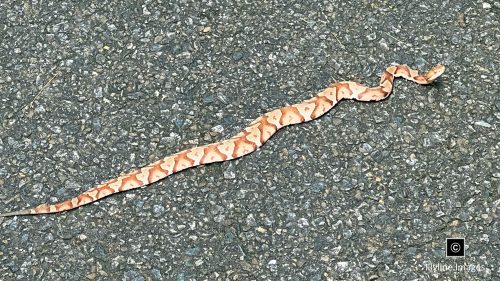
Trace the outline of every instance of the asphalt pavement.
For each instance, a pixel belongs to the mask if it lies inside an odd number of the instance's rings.
[[[423,86],[397,79],[392,96],[383,102],[367,103],[343,101],[319,120],[282,129],[258,151],[240,159],[186,170],[145,188],[117,194],[90,205],[61,214],[0,218],[0,280],[457,280],[500,280],[499,206],[500,202],[500,96],[499,91],[500,1],[240,1],[7,1],[0,2],[0,213],[65,200],[118,175],[184,149],[229,138],[245,127],[249,122],[269,110],[308,99],[333,82],[349,80],[375,86],[383,70],[393,63],[403,63],[423,71],[440,62],[448,69],[433,85]],[[446,257],[446,238],[464,238],[464,257]]]

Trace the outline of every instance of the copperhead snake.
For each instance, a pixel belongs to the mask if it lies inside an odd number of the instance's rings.
[[[438,64],[422,75],[405,65],[394,65],[387,68],[382,74],[379,86],[373,87],[368,87],[355,82],[349,81],[334,83],[314,97],[303,102],[273,110],[259,117],[252,122],[241,132],[229,139],[206,145],[187,149],[159,160],[146,166],[92,188],[75,197],[59,203],[51,204],[43,204],[33,208],[0,214],[0,216],[32,215],[63,212],[91,203],[116,193],[141,187],[158,181],[170,175],[188,168],[211,163],[225,161],[241,157],[254,151],[264,144],[267,140],[281,128],[289,125],[301,123],[316,119],[326,113],[342,99],[352,99],[360,101],[379,101],[388,97],[392,90],[394,78],[401,77],[419,84],[430,84],[443,73],[445,69],[444,65]]]

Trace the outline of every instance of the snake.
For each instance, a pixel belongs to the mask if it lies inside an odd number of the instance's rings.
[[[142,187],[158,181],[168,176],[186,169],[207,164],[226,161],[239,158],[255,151],[260,147],[280,129],[287,126],[307,122],[319,118],[335,106],[340,100],[349,99],[366,102],[386,99],[392,91],[394,79],[398,77],[423,85],[430,84],[445,71],[445,65],[437,64],[428,71],[422,74],[404,64],[390,65],[382,74],[379,85],[375,87],[369,87],[353,81],[335,82],[315,96],[303,102],[279,108],[268,112],[252,121],[245,129],[228,139],[205,145],[183,150],[119,177],[109,180],[82,193],[77,196],[58,203],[50,204],[42,204],[36,207],[0,214],[1,217],[24,215],[36,215],[62,212],[78,208],[114,194]]]

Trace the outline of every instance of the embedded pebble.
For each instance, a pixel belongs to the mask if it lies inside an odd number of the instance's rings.
[[[484,121],[478,121],[474,122],[475,125],[484,127],[488,128],[491,128],[492,127],[491,124],[488,123]]]
[[[221,133],[225,130],[224,129],[222,125],[217,125],[213,127],[212,126],[212,131],[216,132],[217,133]]]

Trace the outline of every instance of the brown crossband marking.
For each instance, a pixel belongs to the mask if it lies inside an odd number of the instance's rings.
[[[191,150],[186,150],[177,155],[177,156],[174,161],[176,161],[175,162],[172,173],[173,172],[174,173],[178,171],[183,170],[185,169],[193,166],[194,161],[188,157],[187,158],[187,153],[191,152],[189,151]]]
[[[71,201],[64,201],[64,202],[56,204],[55,207],[57,210],[59,212],[71,209],[73,207],[71,203]]]
[[[221,152],[218,148],[219,143],[215,143],[215,144],[209,146],[204,149],[204,154],[200,160],[200,164],[204,164],[216,162],[221,161],[223,161],[227,159],[227,155]]]
[[[327,111],[333,107],[333,101],[323,96],[318,96],[316,100],[315,101],[315,108],[313,112],[311,114],[311,118],[314,119],[315,119],[322,115]]]
[[[398,76],[406,77],[410,78],[411,77],[409,67],[405,65],[397,65],[396,68],[395,75]]]
[[[285,124],[284,120],[287,114],[286,114],[288,111],[289,110],[288,107],[284,107],[286,108],[280,108],[281,114],[279,121],[280,124],[283,125]]]
[[[290,106],[290,113],[288,114],[298,116],[300,120],[300,123],[303,123],[305,120],[304,116],[302,115],[296,107],[292,106],[291,108]]]
[[[173,173],[173,168],[175,165],[175,161],[176,155],[172,155],[174,156],[170,156],[166,157],[159,161],[159,164],[162,169],[169,172],[169,174]]]
[[[331,100],[324,96],[320,96],[320,98],[319,96],[316,102],[320,101],[326,103],[328,107],[329,106],[333,106],[334,102],[335,101]]]
[[[278,129],[284,126],[278,121],[281,119],[282,114],[281,109],[277,109],[275,110],[274,110],[265,114],[264,116],[266,116],[267,120],[267,122],[273,125]]]
[[[363,101],[377,97],[377,100],[380,100],[383,96],[384,98],[385,94],[380,87],[376,87],[378,88],[366,88],[363,92],[359,93],[357,97],[355,98],[358,100]]]
[[[393,75],[387,71],[384,71],[384,72],[381,77],[380,82],[380,86],[384,92],[387,92],[391,90],[393,85]]]
[[[304,118],[296,108],[292,106],[288,106],[290,107],[280,108],[282,114],[279,123],[282,125],[288,125],[293,124],[300,123],[304,122]]]
[[[237,140],[235,140],[235,146],[232,157],[234,158],[240,157],[247,154],[253,151],[257,148],[256,144],[247,140],[245,134],[245,136]]]
[[[255,143],[257,147],[261,145],[261,137],[262,133],[259,129],[258,126],[254,126],[246,129],[247,134],[243,137],[248,141],[254,143]]]
[[[157,164],[150,169],[148,179],[149,183],[152,183],[164,178],[167,176],[168,176],[168,171],[167,171],[162,168],[161,168],[160,164]]]
[[[387,71],[384,71],[384,72],[381,77],[380,83],[381,85],[386,81],[390,81],[391,84],[393,80],[394,79],[392,74]]]
[[[351,97],[353,93],[348,83],[346,83],[340,82],[342,83],[337,83],[337,88],[341,97],[343,98],[346,97]]]
[[[267,118],[262,118],[262,119],[258,127],[261,133],[260,137],[260,141],[262,145],[264,143],[278,130],[277,127],[273,124],[269,123],[267,120]]]
[[[419,75],[417,71],[411,69],[405,65],[389,66],[382,75],[379,85],[372,88],[350,81],[336,83],[321,92],[317,96],[300,103],[274,110],[254,120],[245,130],[226,140],[182,151],[178,153],[164,158],[140,169],[108,181],[77,196],[62,202],[54,204],[43,204],[33,208],[0,214],[2,216],[28,215],[54,213],[70,210],[122,191],[138,188],[166,177],[171,174],[194,166],[238,158],[254,151],[263,144],[282,127],[315,119],[327,112],[339,101],[343,99],[353,99],[361,101],[376,101],[386,98],[392,90],[394,77],[402,77],[420,84],[429,84],[441,75],[446,68],[442,65],[437,65],[426,73]]]
[[[105,185],[97,189],[97,193],[96,197],[98,198],[102,198],[110,195],[114,193],[115,193],[114,190],[109,187],[109,185]]]
[[[119,189],[119,191],[123,191],[128,190],[139,187],[144,185],[143,183],[136,178],[136,175],[132,175],[132,176],[126,178],[122,180],[122,185]]]
[[[50,209],[48,204],[44,204],[37,206],[34,211],[36,212],[34,213],[49,213],[49,209]]]
[[[78,205],[84,205],[89,203],[93,201],[92,196],[91,198],[88,194],[84,193],[82,194],[77,197],[78,199]]]

